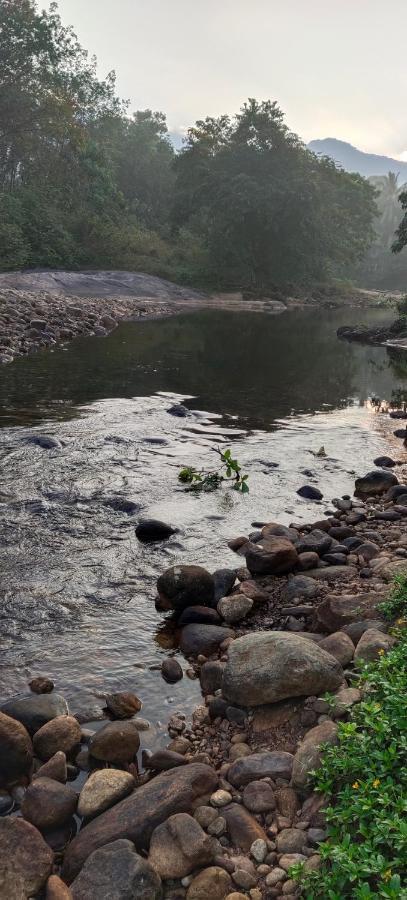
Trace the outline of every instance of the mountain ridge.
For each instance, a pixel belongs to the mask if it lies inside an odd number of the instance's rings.
[[[325,155],[331,157],[348,172],[358,172],[365,177],[377,175],[386,175],[390,172],[399,173],[401,181],[407,181],[407,163],[387,156],[369,153],[360,150],[349,143],[335,138],[315,139],[307,145],[310,150],[318,155]]]

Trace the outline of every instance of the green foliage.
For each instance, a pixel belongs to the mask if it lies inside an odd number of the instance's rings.
[[[232,488],[244,494],[249,492],[248,479],[248,475],[242,475],[241,467],[237,459],[233,459],[230,448],[225,451],[218,449],[214,451],[219,454],[221,462],[221,466],[225,473],[212,471],[208,472],[201,471],[191,467],[185,467],[179,472],[178,479],[184,484],[189,485],[189,490],[194,491],[203,491],[205,492],[215,490],[221,486],[224,481],[233,481]]]
[[[399,201],[404,214],[400,224],[396,231],[396,238],[392,246],[393,253],[400,253],[407,244],[407,191],[405,190],[399,194]]]
[[[322,863],[321,870],[305,874],[300,866],[292,872],[301,882],[304,897],[308,900],[340,900],[344,898],[407,898],[407,770],[406,766],[407,754],[407,633],[399,630],[399,643],[386,655],[381,655],[377,662],[362,664],[359,677],[364,699],[353,708],[349,722],[338,723],[339,745],[325,748],[322,765],[316,776],[316,788],[330,799],[327,811],[328,838],[320,848]],[[403,591],[405,603],[407,580],[396,586],[395,593]]]
[[[397,304],[397,309],[400,316],[405,317],[407,316],[407,295],[404,295],[401,300],[398,300],[396,306]]]
[[[382,603],[378,605],[378,611],[387,619],[393,620],[399,617],[407,616],[407,575],[401,575],[396,577],[393,589],[388,599]]]

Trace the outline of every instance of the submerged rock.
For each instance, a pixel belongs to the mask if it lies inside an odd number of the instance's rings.
[[[151,519],[147,519],[139,522],[135,530],[137,538],[142,542],[153,542],[167,539],[177,531],[177,529],[159,520]]]
[[[119,692],[115,693],[109,694],[105,697],[106,706],[115,718],[120,719],[125,719],[133,717],[136,713],[140,711],[142,707],[142,702],[136,695],[130,692]]]
[[[322,692],[337,689],[342,681],[342,668],[335,658],[321,649],[317,644],[298,635],[284,632],[270,631],[246,635],[236,640],[230,645],[223,679],[222,690],[224,698],[241,706],[257,706],[297,696],[318,694]]]

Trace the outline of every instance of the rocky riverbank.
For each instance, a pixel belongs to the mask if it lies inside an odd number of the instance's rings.
[[[64,698],[54,692],[50,678],[39,677],[30,683],[31,693],[1,705],[0,722],[0,896],[11,898],[45,897],[49,900],[140,897],[144,900],[232,900],[298,897],[299,889],[288,873],[292,864],[303,861],[306,872],[320,866],[318,847],[325,837],[324,797],[313,792],[313,770],[319,766],[321,743],[336,744],[338,723],[362,697],[354,682],[354,662],[384,654],[395,642],[382,618],[380,606],[395,575],[407,572],[407,486],[402,466],[395,477],[393,461],[383,457],[373,471],[355,481],[355,497],[337,497],[321,519],[310,524],[251,523],[256,530],[230,542],[242,564],[212,573],[198,566],[174,566],[158,578],[157,609],[173,612],[180,629],[180,647],[189,661],[187,676],[200,679],[203,699],[189,722],[182,708],[168,722],[169,743],[165,749],[140,752],[148,722],[139,716],[143,702],[133,694],[120,692],[105,696],[107,722],[97,732],[85,728],[70,713]],[[169,656],[162,665],[162,678],[175,685],[184,674],[176,658]],[[333,695],[333,703],[326,702],[326,691]]]

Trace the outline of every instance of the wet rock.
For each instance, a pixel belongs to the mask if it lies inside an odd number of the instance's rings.
[[[254,817],[242,806],[236,803],[232,803],[223,809],[222,813],[227,823],[228,830],[232,844],[245,852],[249,852],[253,842],[259,839],[266,840],[266,836],[264,830]]]
[[[332,539],[325,531],[315,528],[307,534],[302,534],[298,543],[297,544],[297,551],[299,555],[306,552],[313,552],[320,556],[329,551],[332,543]]]
[[[33,751],[31,739],[25,727],[18,721],[0,712],[0,787],[6,787],[23,777],[28,775],[31,769],[33,756]]]
[[[376,614],[378,604],[383,600],[377,593],[349,595],[344,594],[339,597],[331,594],[316,608],[316,618],[318,626],[331,633],[339,631],[345,626],[358,621],[371,618]]]
[[[142,707],[142,703],[138,697],[132,693],[128,692],[119,692],[106,695],[105,700],[107,708],[116,719],[125,719],[133,717],[136,713],[140,711]]]
[[[231,765],[228,772],[228,781],[235,787],[239,788],[244,787],[251,782],[259,780],[267,777],[274,778],[278,777],[290,779],[292,770],[293,761],[293,757],[291,753],[280,751],[262,751],[254,753],[248,757],[240,758]]]
[[[327,743],[333,745],[337,743],[337,725],[331,721],[327,720],[309,731],[299,746],[294,758],[292,774],[292,783],[293,787],[301,791],[309,788],[313,780],[312,772],[319,768],[321,761],[321,755],[320,746]]]
[[[44,694],[51,693],[54,688],[54,682],[50,679],[44,676],[37,676],[29,682],[29,686],[32,692],[36,694]]]
[[[132,792],[135,786],[135,781],[133,777],[130,773],[113,769],[102,769],[94,772],[90,775],[80,793],[78,805],[78,815],[87,819],[93,818],[105,811],[121,800]]]
[[[64,715],[51,720],[44,725],[35,733],[33,741],[34,751],[36,755],[44,762],[48,761],[58,751],[63,751],[68,757],[80,743],[81,739],[81,729],[77,720],[73,716]]]
[[[85,861],[95,849],[120,838],[126,838],[132,841],[139,851],[148,848],[151,835],[154,829],[172,815],[179,812],[190,812],[200,798],[213,792],[217,785],[217,777],[212,767],[199,763],[193,763],[161,774],[140,787],[128,797],[90,822],[77,836],[69,846],[64,859],[63,876],[68,883],[75,877]]]
[[[210,654],[217,650],[220,645],[226,639],[234,636],[234,632],[226,627],[211,625],[195,625],[191,624],[183,627],[180,642],[180,647],[183,653],[187,656],[196,656],[200,654],[206,655]]]
[[[199,566],[179,565],[167,569],[159,578],[157,582],[158,595],[168,601],[172,608],[178,612],[182,612],[186,607],[198,605],[212,606],[214,602],[214,578],[207,570]]]
[[[297,494],[302,497],[306,499],[315,500],[319,500],[323,499],[323,495],[321,491],[317,488],[311,485],[305,485],[297,490]]]
[[[81,871],[72,884],[72,892],[73,900],[89,900],[93,898],[100,900],[131,900],[135,898],[139,900],[161,900],[162,896],[161,880],[158,874],[146,860],[139,856],[130,840],[119,839],[94,851],[86,861]]]
[[[251,610],[253,606],[253,601],[243,594],[239,593],[231,596],[220,599],[217,606],[218,613],[223,620],[229,624],[234,624],[244,619]]]
[[[35,732],[48,722],[56,717],[68,715],[68,706],[63,696],[56,693],[50,694],[30,695],[15,698],[6,702],[0,707],[0,711],[22,723],[32,736]]]
[[[342,670],[336,659],[321,649],[319,645],[294,634],[270,631],[246,635],[234,641],[229,648],[228,660],[225,667],[222,690],[224,698],[241,705],[254,706],[276,702],[290,697],[319,694],[324,691],[336,690],[342,681]]]
[[[319,587],[315,579],[302,575],[297,575],[289,578],[287,585],[283,592],[283,598],[284,602],[291,603],[294,598],[303,597],[310,599],[314,598],[319,591]]]
[[[132,722],[113,722],[106,725],[96,732],[89,742],[89,751],[92,757],[104,762],[117,763],[124,763],[132,761],[136,755],[140,745],[140,741],[139,732]]]
[[[391,487],[398,484],[398,479],[393,473],[383,469],[381,470],[373,470],[355,481],[355,493],[359,496],[363,497],[385,493]]]
[[[164,679],[167,683],[174,684],[183,679],[183,671],[181,666],[179,662],[175,658],[171,657],[163,660],[161,667],[161,673]]]
[[[267,781],[253,781],[244,788],[243,795],[243,804],[249,811],[256,814],[268,812],[275,809],[276,804],[273,790]]]
[[[62,449],[62,445],[59,440],[51,436],[39,434],[27,435],[26,442],[40,447],[43,449]]]
[[[58,875],[52,875],[47,879],[45,894],[45,900],[72,900],[72,893],[66,884],[60,879]]]
[[[189,624],[211,624],[216,625],[221,623],[221,619],[216,609],[209,607],[195,606],[193,607],[187,607],[182,613],[178,620],[178,625],[183,626]]]
[[[224,668],[224,663],[217,661],[208,661],[201,666],[200,673],[200,680],[202,692],[204,695],[209,694],[213,694],[217,690],[221,688]]]
[[[103,505],[113,509],[113,510],[124,513],[129,515],[133,515],[138,512],[140,508],[140,504],[121,496],[111,496],[113,497],[103,498]]]
[[[45,763],[41,766],[33,776],[33,781],[37,778],[47,778],[52,779],[62,784],[65,784],[67,780],[67,764],[65,752],[58,751]]]
[[[29,823],[20,818],[0,818],[0,896],[7,900],[23,900],[37,894],[44,886],[52,870],[53,853],[37,829]]]
[[[217,900],[224,900],[233,888],[231,877],[224,869],[218,866],[213,866],[201,871],[192,881],[187,892],[187,900]]]
[[[186,764],[186,761],[183,755],[167,749],[160,749],[153,753],[147,759],[146,757],[144,763],[146,768],[152,770],[162,772]],[[143,755],[143,761],[144,759],[144,753]]]
[[[393,647],[396,642],[395,638],[374,629],[367,629],[361,637],[356,647],[355,654],[355,660],[360,660],[371,661],[378,658],[381,652],[387,653]]]
[[[343,632],[338,631],[325,638],[319,643],[319,647],[334,656],[343,667],[347,665],[352,661],[354,653],[354,646],[351,638]]]
[[[69,821],[76,811],[78,799],[77,793],[71,788],[52,779],[44,777],[37,778],[26,790],[21,808],[23,817],[33,825],[42,831],[59,827]]]
[[[374,465],[381,468],[391,468],[395,466],[397,464],[391,457],[387,456],[381,456],[374,459]]]
[[[177,529],[161,521],[152,519],[146,519],[140,521],[135,530],[136,536],[140,541],[145,543],[159,541],[168,539],[172,535],[177,532]]]
[[[168,414],[172,415],[176,417],[184,418],[192,415],[191,411],[186,407],[182,404],[175,404],[167,410]]]
[[[263,546],[253,544],[249,542],[245,547],[246,564],[251,574],[264,575],[273,575],[284,574],[292,571],[296,564],[298,559],[297,551],[293,544],[287,539],[283,537],[269,535],[263,542]]]
[[[149,862],[163,879],[176,878],[183,878],[197,868],[212,862],[215,854],[215,843],[203,830],[197,821],[188,814],[180,813],[172,816],[165,822],[157,827],[154,831],[151,838],[149,856]]]
[[[213,573],[214,587],[214,603],[217,604],[220,599],[228,595],[234,586],[236,579],[236,569],[223,568],[217,570]]]

